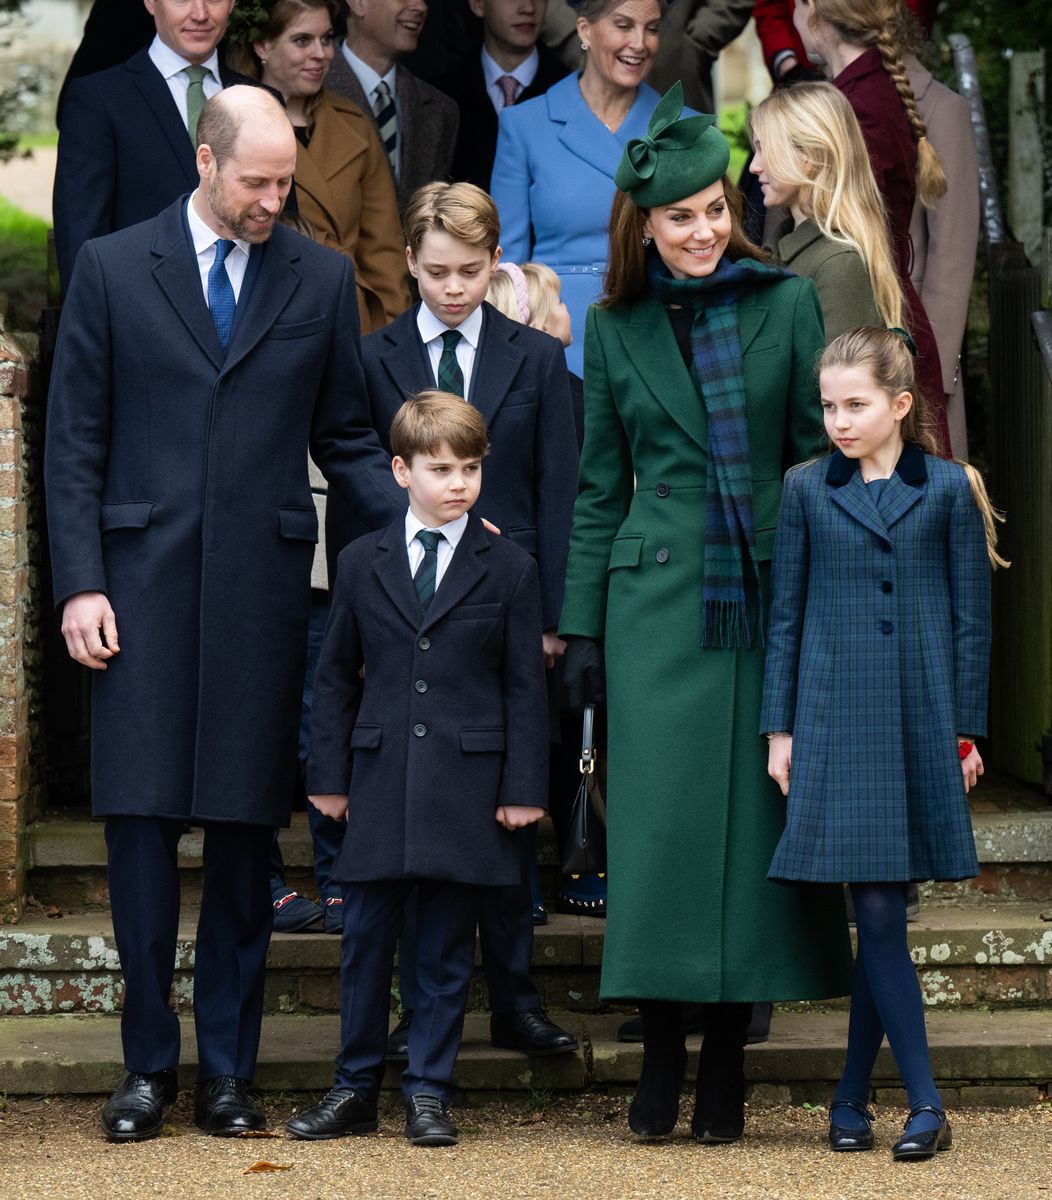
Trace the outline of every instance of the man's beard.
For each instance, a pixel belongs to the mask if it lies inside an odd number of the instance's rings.
[[[226,191],[221,178],[221,173],[217,171],[214,180],[209,184],[208,195],[208,204],[215,216],[236,238],[252,244],[262,243],[270,237],[280,212],[274,215],[269,225],[262,227],[250,218],[270,215],[261,208],[237,211],[228,205]]]

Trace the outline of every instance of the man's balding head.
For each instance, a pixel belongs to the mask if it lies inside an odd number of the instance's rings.
[[[197,126],[197,147],[208,146],[219,167],[234,154],[239,132],[244,127],[250,125],[254,131],[289,145],[295,150],[295,137],[286,111],[270,92],[261,87],[237,85],[221,91],[207,101],[202,109]]]

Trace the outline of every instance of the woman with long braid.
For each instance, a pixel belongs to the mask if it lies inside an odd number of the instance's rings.
[[[942,452],[949,455],[949,438],[938,349],[928,316],[910,280],[913,251],[908,228],[916,198],[931,209],[946,191],[946,179],[937,153],[927,138],[927,130],[916,103],[903,62],[912,22],[902,0],[796,0],[794,24],[810,57],[846,96],[859,120],[876,181],[885,204],[896,267],[908,308],[908,325],[918,349],[916,372],[918,385],[928,402]]]

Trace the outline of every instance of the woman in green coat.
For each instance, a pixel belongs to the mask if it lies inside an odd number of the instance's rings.
[[[605,299],[588,313],[585,352],[585,436],[560,632],[567,639],[566,684],[576,701],[601,700],[604,658],[609,723],[608,790],[609,900],[601,987],[603,998],[638,1001],[644,1030],[644,1064],[628,1121],[636,1134],[659,1137],[675,1127],[686,1059],[681,1004],[707,1005],[692,1134],[701,1142],[734,1141],[744,1129],[744,1039],[752,1001],[832,997],[850,990],[850,949],[839,889],[782,887],[767,880],[769,861],[784,826],[784,801],[769,777],[758,724],[763,674],[763,606],[784,470],[819,447],[822,425],[813,366],[824,339],[814,285],[772,266],[742,235],[733,186],[725,179],[729,147],[708,115],[679,120],[683,96],[677,84],[660,103],[646,137],[629,143],[617,174]]]
[[[754,151],[749,170],[759,179],[766,207],[788,208],[790,215],[775,231],[772,241],[777,263],[814,282],[823,314],[827,344],[846,331],[861,326],[900,327],[904,324],[905,303],[891,251],[886,214],[857,117],[845,95],[829,83],[806,83],[774,92],[752,111],[750,125]]]

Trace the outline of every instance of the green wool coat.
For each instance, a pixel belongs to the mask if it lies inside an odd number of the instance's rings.
[[[862,256],[853,247],[826,237],[813,219],[807,219],[797,227],[790,218],[779,226],[775,233],[774,255],[779,263],[796,274],[814,282],[823,316],[827,344],[846,331],[864,325],[884,328],[885,323],[874,298],[871,282]]]
[[[850,989],[850,950],[841,891],[834,887],[783,887],[766,879],[771,858],[784,826],[786,802],[766,773],[767,750],[758,727],[764,663],[762,651],[700,649],[708,425],[704,408],[680,355],[668,316],[659,301],[646,298],[618,310],[589,309],[585,348],[585,436],[560,632],[604,641],[607,674],[609,899],[601,987],[604,998],[647,998],[705,1002],[819,998],[843,994]],[[813,363],[823,344],[822,319],[811,282],[794,278],[762,284],[738,303],[753,476],[753,503],[759,558],[770,560],[785,468],[813,454],[821,439],[821,421]]]

